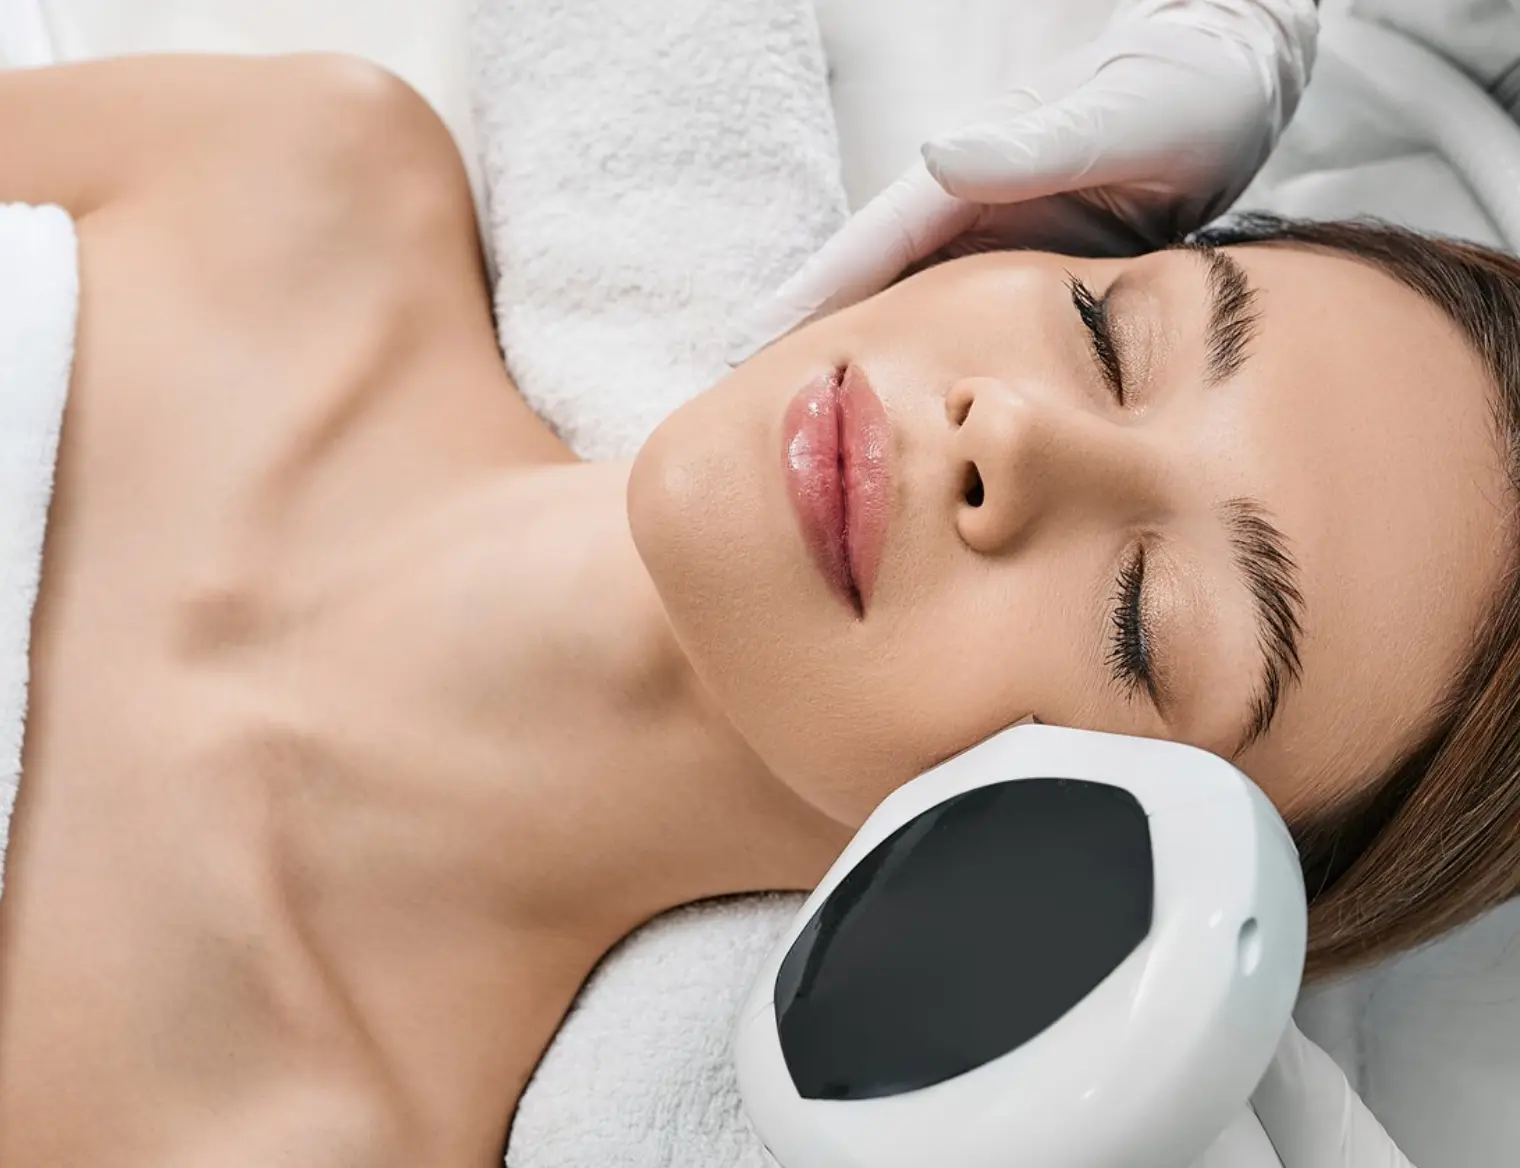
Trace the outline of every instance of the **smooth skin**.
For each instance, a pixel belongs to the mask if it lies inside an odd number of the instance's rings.
[[[878,797],[926,765],[1021,717],[1184,738],[1226,750],[1242,716],[1250,626],[1222,568],[1211,506],[1240,492],[1258,496],[1290,537],[1305,580],[1304,672],[1274,726],[1242,759],[1285,809],[1364,780],[1419,730],[1505,567],[1494,533],[1509,507],[1482,374],[1451,328],[1409,292],[1348,262],[1282,252],[1241,254],[1261,290],[1262,332],[1248,371],[1206,393],[1195,370],[1203,299],[1195,258],[1177,254],[1103,263],[1034,255],[983,257],[944,266],[776,345],[670,420],[630,467],[580,464],[523,404],[499,360],[463,169],[442,126],[400,81],[342,59],[158,58],[0,76],[0,200],[62,203],[79,221],[84,298],[35,629],[24,773],[0,905],[0,1163],[7,1167],[495,1164],[519,1093],[589,969],[625,933],[667,907],[723,892],[810,886]],[[817,577],[784,500],[779,418],[806,377],[843,360],[868,371],[894,423],[895,506],[873,606],[857,621]],[[1116,557],[1140,531],[1164,543],[1153,591],[1174,701],[1164,715],[1104,681],[1105,602]],[[1123,271],[1143,275],[1130,351],[1145,356],[1144,407],[1123,411],[1106,398],[1064,297],[1067,268],[1100,287]],[[961,489],[973,463],[987,484],[984,505],[968,515]]]

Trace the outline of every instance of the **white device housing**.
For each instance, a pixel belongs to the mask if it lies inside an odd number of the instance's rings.
[[[1240,771],[1214,755],[1181,744],[1027,724],[1003,732],[904,785],[879,805],[809,899],[762,968],[739,1021],[735,1053],[741,1095],[756,1131],[782,1168],[1174,1168],[1194,1162],[1248,1102],[1288,1023],[1301,980],[1306,941],[1306,903],[1297,849],[1272,804]],[[875,1098],[807,1098],[800,1094],[785,1059],[775,1001],[778,973],[797,939],[837,888],[884,840],[946,801],[979,788],[1032,779],[1068,779],[1120,788],[1140,803],[1150,833],[1154,891],[1149,932],[1119,965],[1064,1015],[1014,1050],[931,1086]]]

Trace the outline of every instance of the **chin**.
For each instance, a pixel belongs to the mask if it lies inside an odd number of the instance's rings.
[[[701,675],[722,671],[721,662],[741,651],[741,628],[774,626],[787,607],[786,592],[795,587],[784,552],[793,536],[788,529],[789,516],[773,501],[761,455],[760,425],[735,418],[722,401],[706,396],[693,400],[666,420],[641,448],[630,473],[627,498],[630,527],[636,547],[662,601],[674,632]]]
[[[639,453],[629,477],[627,504],[633,540],[660,598],[675,637],[703,685],[742,737],[773,772],[788,782],[817,768],[817,741],[796,726],[799,711],[817,707],[807,696],[837,684],[841,651],[851,623],[808,559],[781,487],[779,438],[760,416],[746,416],[718,395],[694,400],[662,424]]]

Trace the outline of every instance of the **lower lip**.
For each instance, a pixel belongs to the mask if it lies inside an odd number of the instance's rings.
[[[853,366],[821,376],[803,388],[789,404],[783,423],[783,465],[792,504],[815,564],[834,591],[861,617],[870,603],[887,527],[889,429],[883,407],[863,374]]]

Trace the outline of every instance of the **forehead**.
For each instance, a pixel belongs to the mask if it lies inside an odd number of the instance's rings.
[[[1268,791],[1324,796],[1326,786],[1380,773],[1427,731],[1433,711],[1460,669],[1509,561],[1510,487],[1495,423],[1494,386],[1457,325],[1428,300],[1370,265],[1344,257],[1273,245],[1234,251],[1258,292],[1259,334],[1251,362],[1224,392],[1238,395],[1242,423],[1240,473],[1280,521],[1301,568],[1305,605],[1302,684],[1287,697],[1275,729],[1241,761]]]

